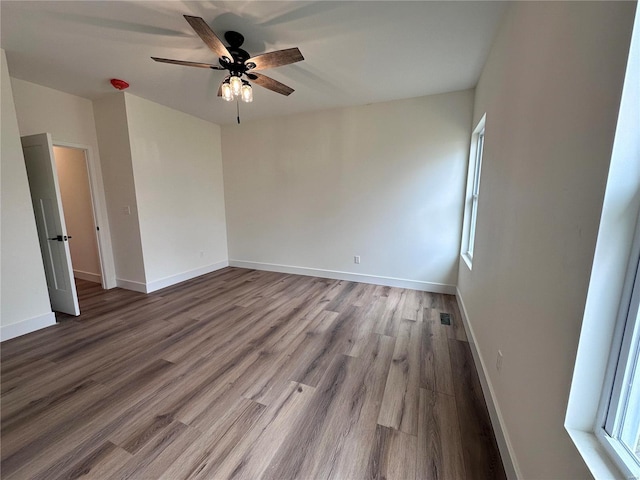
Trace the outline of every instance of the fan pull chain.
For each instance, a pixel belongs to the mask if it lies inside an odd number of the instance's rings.
[[[237,123],[240,124],[239,107],[239,99],[236,99],[237,109]]]

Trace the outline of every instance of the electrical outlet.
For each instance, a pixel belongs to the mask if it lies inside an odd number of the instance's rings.
[[[361,256],[357,255],[355,256],[354,257],[354,262],[355,264],[359,264],[361,263],[360,261],[360,257]]]
[[[496,364],[496,368],[498,372],[501,372],[503,361],[503,354],[500,349],[497,351]]]
[[[131,210],[130,206],[123,206],[122,209],[124,215],[131,215]]]

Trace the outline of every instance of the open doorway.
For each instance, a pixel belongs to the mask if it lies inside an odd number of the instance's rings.
[[[96,182],[95,173],[92,169],[91,148],[72,144],[55,143],[57,147],[67,147],[57,150],[58,158],[56,162],[51,134],[44,133],[21,137],[25,163],[49,296],[53,312],[76,316],[80,314],[76,283],[80,282],[102,288],[109,282],[105,274],[103,245],[98,234],[97,215],[105,212],[96,210],[96,200],[92,187]],[[70,244],[76,242],[80,248],[74,248],[73,260]],[[59,176],[61,176],[64,190],[64,208]],[[67,220],[74,230],[67,230]],[[65,216],[65,206],[68,212]]]
[[[94,209],[87,159],[87,153],[85,149],[54,144],[53,149],[66,227],[73,240],[69,242],[74,278],[102,284],[102,272],[97,232],[97,224],[95,220]]]

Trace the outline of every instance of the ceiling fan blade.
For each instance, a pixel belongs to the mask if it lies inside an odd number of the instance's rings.
[[[218,65],[214,65],[205,63],[194,62],[177,60],[154,57],[151,57],[154,61],[164,63],[174,64],[179,65],[196,67],[203,68],[208,68],[218,70],[225,70],[222,66]]]
[[[217,55],[220,57],[226,57],[230,60],[234,59],[226,47],[209,26],[201,17],[197,17],[186,15],[183,16],[189,23],[194,30],[208,47]]]
[[[280,94],[287,96],[294,92],[294,89],[282,83],[267,76],[256,73],[251,73],[246,75],[256,84]]]
[[[251,69],[253,70],[262,70],[295,63],[304,60],[304,58],[298,48],[291,48],[287,49],[270,52],[250,58],[244,64],[248,66],[252,63],[256,66]]]

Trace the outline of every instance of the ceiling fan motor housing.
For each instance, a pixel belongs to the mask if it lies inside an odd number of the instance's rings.
[[[234,76],[242,76],[250,69],[255,67],[255,63],[244,64],[250,58],[250,54],[245,50],[239,47],[244,43],[244,36],[238,32],[232,31],[227,31],[224,36],[229,45],[228,52],[234,57],[230,61],[226,61],[226,58],[220,58],[218,62]]]

